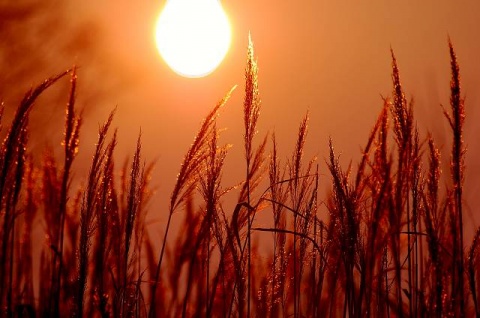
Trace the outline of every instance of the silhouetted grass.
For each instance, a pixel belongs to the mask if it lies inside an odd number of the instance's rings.
[[[19,106],[0,148],[0,317],[58,317],[69,316],[112,317],[407,317],[480,316],[480,292],[479,229],[468,249],[464,241],[463,190],[465,147],[462,140],[465,109],[460,87],[460,72],[453,45],[448,42],[451,62],[450,110],[442,110],[452,131],[451,175],[441,173],[441,155],[431,134],[416,126],[413,102],[408,102],[401,83],[399,66],[392,49],[392,96],[383,99],[383,106],[368,137],[359,162],[342,168],[332,137],[328,146],[329,154],[324,168],[313,158],[305,159],[309,119],[308,113],[301,121],[291,156],[283,159],[278,156],[280,145],[274,132],[256,144],[260,105],[258,70],[252,43],[249,39],[245,77],[244,119],[245,179],[239,183],[225,179],[224,168],[229,146],[221,144],[216,117],[234,89],[208,113],[181,164],[165,216],[167,220],[162,242],[154,242],[146,231],[145,218],[151,194],[149,177],[154,166],[142,160],[140,135],[131,161],[118,170],[114,160],[117,141],[117,132],[109,132],[114,120],[114,111],[99,129],[97,142],[83,186],[78,192],[69,187],[75,175],[72,166],[80,145],[79,137],[82,120],[75,107],[77,72],[75,67],[49,79],[27,93]],[[71,75],[61,160],[48,148],[41,154],[31,152],[28,142],[28,119],[36,98],[46,89],[67,74]],[[238,190],[238,200],[233,211],[225,210],[224,194]],[[183,218],[180,231],[174,236],[170,229],[173,217]],[[44,244],[35,243],[36,224],[41,224],[45,237]],[[318,197],[321,183],[330,184],[330,194],[324,198]],[[272,221],[267,225],[255,218],[260,211]],[[329,172],[330,178],[320,178],[321,171]],[[327,212],[324,216],[319,209],[323,203]],[[151,206],[149,210],[162,211],[161,207]],[[259,254],[269,246],[269,254]]]

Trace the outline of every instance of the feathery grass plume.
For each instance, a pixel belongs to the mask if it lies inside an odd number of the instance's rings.
[[[300,232],[306,235],[311,219],[311,213],[308,206],[308,199],[314,179],[309,178],[315,158],[310,161],[304,171],[303,166],[303,156],[307,133],[308,133],[308,112],[302,120],[298,131],[296,145],[291,160],[288,164],[289,176],[288,189],[292,210],[297,212],[293,214],[293,232]],[[294,234],[293,239],[293,310],[295,316],[301,313],[300,302],[300,283],[302,279],[303,263],[306,249],[305,240],[301,239],[300,248],[297,252],[297,238]],[[299,221],[298,217],[299,215],[303,216]]]
[[[0,286],[9,286],[12,282],[13,277],[7,273],[8,269],[8,264],[7,260],[13,258],[13,251],[8,248],[12,243],[9,238],[14,237],[14,226],[15,212],[12,200],[18,191],[20,191],[23,174],[23,160],[17,161],[18,155],[24,151],[27,135],[27,125],[30,111],[39,95],[61,78],[70,72],[70,70],[66,71],[48,79],[33,89],[30,89],[24,96],[17,109],[9,129],[0,149],[0,211],[2,211],[3,220],[2,229],[0,233],[2,237],[0,256]],[[10,307],[11,301],[5,302],[5,291],[10,288],[0,288],[0,307],[3,313],[4,305]],[[12,315],[12,307],[7,309]],[[22,176],[17,174],[22,172]]]
[[[249,34],[247,53],[247,63],[245,71],[245,86],[244,109],[244,119],[245,131],[244,135],[245,153],[246,160],[248,164],[252,161],[253,153],[253,138],[257,132],[256,128],[260,112],[261,103],[259,95],[258,82],[258,70],[257,61],[255,60],[253,43]],[[247,165],[247,169],[251,167]]]
[[[245,273],[248,275],[249,264],[248,252],[249,242],[249,224],[252,225],[255,218],[256,213],[262,209],[263,195],[254,206],[253,206],[247,202],[252,201],[252,195],[258,187],[263,178],[267,168],[265,164],[265,155],[268,138],[266,135],[265,137],[255,150],[252,160],[249,165],[248,174],[245,179],[250,181],[248,182],[244,181],[240,192],[237,204],[232,215],[230,228],[238,246],[240,266],[245,267],[242,269],[238,269],[238,273]],[[246,294],[239,294],[238,297],[247,300]],[[246,281],[248,286],[248,277],[247,277]]]
[[[340,290],[339,283],[341,271],[341,253],[339,235],[341,221],[339,212],[336,214],[334,198],[334,193],[331,189],[325,204],[327,208],[328,216],[328,222],[326,228],[326,236],[324,242],[327,249],[326,255],[327,259],[327,269],[325,273],[324,284],[326,286],[328,298],[325,298],[325,304],[320,304],[322,316],[330,316],[334,315],[334,309],[340,306],[338,299],[342,296],[340,292],[337,293],[336,290]]]
[[[280,257],[279,272],[273,267],[269,277],[273,285],[268,291],[270,298],[269,303],[276,306],[282,305],[283,312],[286,313],[285,296],[294,299],[299,306],[298,288],[300,284],[296,285],[289,291],[288,295],[284,295],[287,271],[291,270],[291,275],[301,280],[306,256],[306,251],[308,244],[312,243],[316,244],[315,240],[310,237],[312,225],[316,220],[315,214],[316,208],[316,187],[312,186],[315,182],[317,175],[310,175],[315,158],[311,160],[304,170],[302,162],[303,152],[307,130],[308,115],[306,115],[300,124],[299,133],[295,149],[291,160],[288,164],[289,179],[283,180],[287,170],[284,168],[280,179],[280,169],[276,152],[276,144],[274,139],[274,150],[270,163],[270,186],[264,193],[254,207],[245,204],[254,216],[262,202],[267,200],[273,207],[274,228],[262,228],[256,227],[252,230],[264,232],[271,232],[274,236],[274,249],[272,259],[274,265],[277,261],[276,241],[280,238],[281,250]],[[300,247],[297,253],[294,249],[293,256],[288,256],[285,248],[286,234],[291,234],[294,239],[298,236],[300,240]],[[287,219],[279,213],[284,209],[292,212],[294,219],[299,217],[300,221],[290,230],[286,229]],[[261,297],[254,300],[265,302],[268,298],[263,291]],[[290,195],[291,206],[287,206],[287,199]],[[290,261],[294,263],[291,268],[287,267]],[[287,189],[282,189],[282,184],[288,185]],[[297,312],[295,305],[293,312]],[[298,256],[298,267],[296,264]]]
[[[342,253],[339,231],[340,233],[340,214],[335,210],[334,193],[332,192],[327,199],[326,205],[328,210],[329,220],[326,229],[326,237],[324,242],[327,248],[327,269],[325,273],[324,284],[326,288],[326,296],[324,304],[320,305],[321,309],[319,309],[323,316],[330,316],[339,315],[336,309],[346,308],[345,306],[346,302],[340,302],[344,298],[343,283],[344,279],[342,263]]]
[[[359,233],[360,235],[360,220],[358,210],[358,203],[355,199],[351,186],[348,181],[350,172],[343,172],[340,167],[338,158],[335,156],[332,139],[329,142],[330,153],[328,167],[332,176],[333,188],[333,205],[329,207],[330,211],[330,215],[334,215],[334,219],[338,227],[337,232],[341,257],[343,266],[344,282],[343,288],[345,293],[344,297],[344,314],[351,316],[359,313],[360,309],[356,307],[355,301],[357,296],[356,294],[355,269],[357,262],[356,258],[357,251],[361,250]]]
[[[451,157],[451,172],[453,184],[455,225],[459,234],[458,238],[455,237],[454,259],[456,272],[453,278],[459,281],[454,285],[453,289],[456,314],[465,316],[464,270],[463,208],[462,195],[464,176],[464,159],[466,150],[463,144],[463,128],[465,117],[465,113],[464,100],[461,96],[460,73],[456,55],[450,38],[448,42],[449,47],[451,74],[450,91],[451,93],[450,98],[451,114],[444,109],[444,114],[449,123],[453,133],[453,139]]]
[[[366,145],[362,153],[362,158],[358,167],[355,182],[355,187],[358,197],[362,192],[365,185],[361,182],[369,179],[364,175],[371,149],[375,142],[375,138],[378,130],[380,138],[378,144],[386,147],[386,138],[388,119],[388,101],[384,99],[384,105],[381,112],[376,121],[374,126],[370,132],[368,140]],[[386,149],[381,147],[377,147],[376,149],[381,150],[386,154]],[[380,157],[383,158],[384,156]]]
[[[156,189],[151,187],[152,175],[156,162],[154,161],[149,163],[144,163],[141,171],[139,183],[137,190],[137,198],[138,202],[137,207],[137,212],[134,224],[134,233],[135,237],[133,253],[130,263],[133,269],[130,275],[132,276],[132,281],[136,278],[137,287],[143,287],[141,288],[135,288],[136,311],[142,309],[147,317],[148,313],[145,291],[149,288],[148,283],[146,288],[138,284],[147,282],[143,279],[147,274],[148,268],[148,264],[145,264],[145,254],[149,249],[147,237],[148,237],[146,217],[151,199]]]
[[[134,226],[138,210],[139,201],[137,196],[139,195],[138,190],[140,182],[140,175],[141,169],[140,165],[141,139],[141,133],[140,131],[137,141],[137,145],[132,164],[130,174],[130,182],[128,191],[127,206],[126,214],[125,235],[125,253],[124,258],[126,264],[129,255],[129,251],[134,228]]]
[[[377,315],[389,315],[388,298],[389,293],[387,259],[388,254],[387,245],[389,232],[388,231],[388,212],[390,208],[390,199],[393,186],[393,182],[391,174],[393,162],[392,156],[388,157],[388,142],[387,142],[389,127],[388,113],[389,101],[384,98],[384,107],[379,118],[381,122],[377,138],[375,142],[375,148],[371,165],[371,174],[368,178],[369,189],[371,198],[370,217],[366,226],[369,228],[367,247],[367,254],[374,258],[372,264],[366,265],[365,271],[372,271],[369,273],[365,273],[365,279],[367,274],[377,277],[377,283],[367,293],[366,304],[369,304],[369,299],[376,299],[377,303],[375,311]],[[376,276],[374,272],[376,267]],[[383,283],[383,282],[385,282],[385,289]]]
[[[210,112],[205,118],[200,129],[182,162],[178,176],[172,193],[170,199],[168,214],[168,218],[158,261],[152,282],[151,293],[151,304],[148,317],[152,318],[156,316],[155,312],[157,304],[156,293],[157,284],[161,284],[160,277],[160,272],[162,263],[172,216],[179,206],[191,195],[195,188],[198,180],[198,172],[208,152],[208,139],[209,133],[213,127],[214,121],[221,107],[225,105],[229,98],[235,87],[233,87],[217,105]]]
[[[71,72],[71,70],[67,70],[59,74],[46,80],[34,89],[30,89],[24,96],[16,112],[7,135],[2,144],[0,160],[1,167],[0,184],[0,194],[2,198],[6,180],[8,179],[6,177],[15,154],[16,147],[23,130],[25,129],[29,116],[30,111],[39,95],[56,82],[67,74]]]
[[[134,297],[137,316],[141,310],[143,317],[147,317],[148,313],[147,300],[148,300],[146,292],[149,288],[149,284],[144,278],[147,274],[148,268],[148,264],[145,263],[145,252],[150,249],[148,240],[145,240],[148,236],[146,219],[149,205],[155,190],[156,189],[151,187],[151,178],[156,161],[154,161],[144,165],[142,169],[141,178],[138,189],[138,210],[134,227],[135,235],[135,243],[133,256],[131,262],[133,269],[132,274],[132,281],[136,276],[136,287]],[[143,283],[147,283],[147,285],[143,288]]]
[[[149,205],[152,198],[156,189],[155,187],[151,188],[152,174],[155,167],[156,161],[154,161],[147,164],[144,162],[139,183],[137,196],[138,198],[138,210],[136,220],[134,227],[135,235],[135,248],[137,255],[140,255],[140,249],[144,246],[143,242],[146,231],[145,224],[146,226],[146,216]]]
[[[378,307],[374,307],[375,302],[380,303],[381,293],[374,291],[382,291],[381,280],[386,270],[382,270],[382,249],[385,244],[388,232],[384,228],[385,213],[388,209],[389,194],[392,184],[390,179],[391,161],[387,157],[388,109],[389,102],[384,99],[384,106],[370,134],[353,184],[348,181],[350,172],[350,167],[346,172],[342,171],[334,154],[332,142],[330,145],[330,160],[328,166],[332,175],[333,185],[333,192],[328,205],[330,213],[330,224],[328,230],[328,239],[332,245],[329,250],[330,265],[328,285],[332,294],[336,288],[338,279],[342,276],[343,298],[343,305],[332,295],[330,303],[330,314],[334,314],[338,309],[343,308],[343,314],[354,315],[377,313],[379,316],[384,311]],[[373,145],[373,160],[368,159]],[[321,313],[319,308],[316,313]]]
[[[89,272],[88,265],[90,261],[90,253],[92,242],[96,229],[95,223],[96,210],[100,204],[98,194],[101,187],[101,177],[102,167],[106,156],[105,143],[108,131],[114,115],[112,111],[107,120],[99,129],[98,138],[95,150],[89,171],[86,188],[82,200],[80,215],[80,230],[78,264],[77,284],[76,313],[79,317],[83,316],[85,308],[85,294]]]
[[[420,216],[420,212],[422,211],[421,196],[423,190],[421,182],[421,175],[422,145],[420,145],[418,128],[416,128],[413,138],[412,152],[411,181],[412,205],[412,212],[408,216],[407,224],[408,238],[408,242],[409,252],[408,250],[409,270],[408,274],[409,276],[409,294],[411,295],[410,308],[410,316],[413,316],[414,314],[419,312],[419,308],[422,306],[419,294],[422,277],[419,271],[419,245],[418,241],[421,239],[418,227],[421,221]],[[413,240],[409,239],[413,235]]]
[[[143,234],[144,227],[143,223],[144,219],[142,208],[145,203],[143,200],[148,200],[147,185],[148,174],[151,169],[151,165],[147,168],[141,166],[141,133],[140,131],[137,141],[136,149],[133,158],[129,175],[125,209],[122,213],[123,222],[121,226],[122,234],[122,243],[121,270],[117,278],[121,286],[115,297],[115,306],[118,313],[123,316],[133,316],[142,309],[144,305],[139,283],[144,271],[141,267],[140,255],[141,251],[138,240],[140,240]]]
[[[389,220],[392,231],[390,243],[394,260],[396,285],[397,310],[403,317],[403,310],[400,306],[403,304],[402,289],[401,251],[400,234],[404,215],[407,215],[407,220],[410,212],[408,203],[409,195],[409,186],[411,170],[411,151],[413,131],[413,102],[408,105],[401,85],[398,66],[393,50],[391,50],[392,60],[393,101],[391,110],[394,123],[394,127],[395,139],[398,149],[397,168],[393,204],[390,215]]]
[[[206,250],[206,260],[205,264],[206,270],[206,294],[205,313],[207,317],[211,316],[212,306],[209,299],[213,302],[215,298],[216,286],[214,285],[212,290],[210,290],[210,281],[211,243],[215,228],[214,222],[219,219],[220,197],[226,193],[221,188],[221,184],[222,170],[227,152],[228,146],[218,147],[218,132],[215,123],[209,141],[210,150],[204,162],[204,166],[199,177],[199,189],[205,205],[204,219],[206,217],[206,234],[204,250]],[[223,238],[219,237],[218,245],[222,244]]]
[[[255,218],[256,213],[264,207],[259,204],[263,202],[262,198],[258,201],[256,205],[252,206],[248,202],[252,200],[252,195],[255,191],[263,178],[266,171],[265,160],[265,152],[268,139],[267,135],[257,148],[249,165],[248,173],[246,179],[250,182],[244,182],[240,193],[238,202],[234,210],[231,220],[231,224],[229,228],[232,232],[232,237],[237,241],[231,241],[230,249],[237,249],[234,245],[237,244],[239,253],[238,265],[242,267],[237,269],[237,274],[244,275],[244,272],[248,277],[249,263],[249,246],[251,246],[249,238],[251,234],[249,230]],[[237,292],[238,296],[240,315],[245,308],[241,308],[240,304],[247,300],[247,311],[248,309],[248,287],[243,288],[243,278],[238,277],[234,288]],[[247,276],[246,282],[247,286],[249,281]],[[242,238],[246,239],[242,244]],[[247,293],[240,290],[246,290]]]
[[[331,253],[329,256],[334,263],[335,268],[330,271],[330,280],[328,284],[332,293],[336,290],[337,281],[341,274],[346,275],[344,266],[342,268],[342,263],[345,253],[345,238],[349,239],[344,223],[345,219],[343,205],[342,207],[341,191],[343,188],[341,184],[343,180],[342,171],[341,173],[338,160],[336,157],[334,151],[333,142],[330,138],[329,143],[329,162],[327,162],[327,166],[330,170],[332,177],[333,189],[327,205],[330,218],[330,227],[328,232],[330,233],[330,240],[335,241],[335,249],[338,253]],[[330,317],[334,312],[335,308],[339,306],[345,308],[347,303],[347,297],[344,298],[344,306],[337,302],[336,296],[332,294],[330,301]],[[345,293],[345,287],[341,286],[343,293]],[[344,283],[343,279],[340,283]],[[338,295],[342,297],[344,295]]]
[[[66,109],[65,138],[63,142],[65,154],[63,171],[58,210],[59,212],[59,226],[57,236],[58,240],[55,244],[58,252],[54,254],[52,278],[51,310],[54,317],[60,317],[60,307],[61,281],[64,263],[63,260],[65,220],[67,211],[67,206],[70,178],[70,170],[75,157],[78,151],[79,139],[79,134],[81,123],[81,117],[77,116],[75,111],[76,85],[77,78],[76,71],[76,67],[74,66],[71,73],[71,85],[68,103]]]
[[[433,139],[430,137],[428,142],[429,148],[429,169],[426,184],[426,193],[423,193],[424,221],[426,230],[430,261],[433,268],[431,283],[432,287],[431,294],[432,302],[429,309],[437,317],[441,317],[443,313],[444,299],[445,295],[444,288],[444,267],[440,252],[441,250],[441,236],[440,229],[441,225],[439,217],[438,195],[440,174],[440,154],[434,143]]]
[[[243,203],[243,202],[247,203],[248,197],[248,193],[253,194],[260,184],[264,177],[265,172],[267,171],[267,167],[265,164],[266,155],[265,157],[266,148],[268,140],[268,135],[266,135],[262,141],[255,150],[253,157],[253,159],[250,164],[249,174],[246,178],[250,180],[251,183],[243,182],[238,198],[238,202]],[[245,224],[247,221],[248,215],[245,215]],[[240,216],[240,219],[243,219],[243,216]],[[250,197],[251,202],[253,197]],[[239,226],[240,224],[243,222],[239,222]],[[253,220],[250,221],[253,222]]]
[[[108,279],[108,272],[109,266],[114,266],[110,261],[110,254],[114,240],[111,238],[116,234],[113,232],[114,222],[113,214],[118,214],[118,204],[114,187],[114,164],[113,155],[117,140],[117,133],[115,130],[112,139],[106,148],[106,153],[104,165],[102,171],[102,177],[100,191],[98,195],[100,200],[95,219],[97,228],[95,240],[96,244],[94,254],[95,269],[93,275],[91,299],[95,301],[92,306],[92,310],[96,308],[100,313],[101,317],[109,317],[111,314],[110,309],[113,296],[108,290],[112,283]]]
[[[391,48],[392,66],[393,97],[393,101],[391,110],[394,123],[394,132],[396,141],[400,148],[405,148],[410,143],[413,121],[413,116],[412,109],[408,107],[404,91],[403,91],[400,79],[399,70],[396,58],[392,49]]]
[[[135,222],[138,210],[139,198],[139,191],[141,167],[140,159],[141,145],[141,133],[140,131],[137,141],[137,145],[130,171],[130,181],[128,189],[126,210],[124,215],[125,219],[124,236],[123,272],[123,288],[127,287],[129,259],[131,244]]]
[[[270,157],[269,174],[270,187],[269,185],[273,217],[274,217],[274,229],[286,229],[286,218],[282,212],[284,208],[283,205],[287,198],[287,192],[283,190],[281,183],[285,178],[286,170],[281,168],[281,166],[277,151],[277,143],[275,135],[273,133],[272,138],[273,149]],[[271,311],[271,316],[280,316],[280,301],[284,293],[286,273],[285,251],[286,237],[285,233],[274,232],[272,270],[270,297],[271,296],[269,307]]]
[[[382,254],[382,247],[380,243],[384,240],[385,233],[381,226],[386,208],[386,195],[390,186],[390,163],[387,159],[388,110],[388,101],[384,99],[384,106],[370,134],[355,178],[354,197],[357,202],[365,202],[363,206],[365,217],[365,228],[364,237],[366,241],[363,245],[363,250],[359,251],[359,261],[362,265],[362,269],[360,273],[360,280],[359,293],[356,308],[361,308],[363,312],[370,313],[374,312],[373,305],[375,269],[379,269],[378,262]],[[370,152],[374,152],[372,162],[369,161]],[[366,170],[366,166],[370,166],[370,174]]]
[[[251,195],[251,167],[253,155],[253,139],[255,134],[257,133],[256,128],[260,110],[260,102],[258,86],[258,70],[257,63],[254,57],[254,49],[250,34],[249,34],[247,54],[247,64],[245,72],[245,87],[244,110],[244,121],[245,129],[244,138],[246,165],[246,194],[247,204],[250,205]],[[248,213],[247,238],[247,313],[247,317],[250,317],[250,295],[252,287],[251,284],[251,274],[250,270],[251,266],[251,223],[252,221],[250,213]]]

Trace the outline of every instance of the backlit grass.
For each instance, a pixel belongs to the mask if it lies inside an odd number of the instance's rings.
[[[257,66],[250,41],[245,75],[244,120],[244,181],[236,188],[223,187],[223,168],[230,147],[222,145],[217,122],[218,111],[226,104],[233,89],[206,116],[179,167],[178,177],[171,193],[167,211],[147,204],[152,194],[149,185],[152,166],[142,156],[141,133],[129,163],[121,167],[115,164],[116,132],[111,129],[115,110],[99,128],[96,146],[87,176],[75,176],[72,166],[81,143],[79,136],[82,120],[75,106],[77,71],[73,68],[47,80],[25,94],[14,117],[5,130],[0,152],[0,304],[2,317],[93,317],[445,317],[480,316],[479,256],[480,228],[471,242],[464,242],[463,190],[465,149],[462,138],[465,110],[460,87],[460,71],[452,44],[448,45],[451,63],[450,106],[442,110],[451,132],[452,147],[449,158],[442,158],[433,138],[416,125],[413,105],[405,97],[395,56],[392,51],[392,95],[384,99],[383,107],[367,139],[359,162],[342,168],[332,139],[325,163],[315,158],[305,158],[309,120],[308,113],[300,123],[295,146],[289,158],[278,158],[279,143],[274,134],[261,136],[256,130],[261,107]],[[51,148],[36,154],[29,150],[29,115],[38,96],[62,78],[70,76],[71,90],[65,93],[67,101],[61,157],[54,156]],[[160,242],[153,242],[146,230],[145,215],[151,213],[164,213],[167,222]],[[238,202],[233,211],[224,210],[223,195],[238,191]],[[261,239],[272,243],[269,254],[258,257]],[[319,197],[319,182],[329,183],[331,191],[327,197]],[[272,219],[271,226],[258,222],[255,216],[261,211]],[[83,188],[77,192],[70,186],[74,177],[85,180]],[[39,242],[33,233],[37,224],[43,224],[44,240]],[[185,220],[177,234],[170,229],[173,218]],[[441,160],[450,162],[450,171],[441,172]],[[320,204],[326,205],[327,215],[320,214]]]

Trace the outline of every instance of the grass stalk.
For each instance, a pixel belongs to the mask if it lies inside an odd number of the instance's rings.
[[[260,100],[258,94],[258,82],[257,78],[258,74],[257,64],[254,58],[253,44],[249,35],[249,40],[247,52],[247,64],[245,72],[245,88],[244,111],[244,116],[245,132],[244,137],[246,168],[246,194],[247,204],[251,206],[251,167],[253,156],[253,139],[256,132],[256,128],[260,110]],[[252,287],[251,284],[251,233],[252,217],[248,212],[247,227],[247,304],[247,317],[250,317],[251,303],[250,295]]]

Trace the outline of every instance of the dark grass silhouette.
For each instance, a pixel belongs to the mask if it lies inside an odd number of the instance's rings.
[[[145,228],[146,206],[150,198],[149,176],[153,166],[141,158],[141,133],[131,162],[118,169],[114,161],[117,131],[109,132],[114,119],[114,110],[99,129],[97,142],[83,190],[74,191],[69,187],[75,174],[71,169],[80,145],[79,135],[82,119],[75,107],[77,74],[75,67],[49,79],[25,94],[7,131],[0,149],[0,305],[2,317],[61,317],[68,316],[111,317],[407,317],[480,316],[479,300],[480,290],[480,228],[470,244],[464,242],[463,189],[465,150],[462,139],[465,110],[460,88],[460,72],[453,46],[449,40],[451,65],[450,108],[443,111],[452,131],[451,172],[441,175],[440,153],[429,133],[422,134],[415,121],[413,102],[407,102],[401,83],[399,68],[392,49],[392,96],[387,98],[368,138],[359,163],[341,167],[331,138],[325,168],[330,174],[331,192],[326,198],[318,198],[321,166],[315,158],[304,159],[309,120],[308,113],[300,123],[297,140],[290,157],[283,160],[277,155],[279,146],[274,133],[257,141],[257,123],[261,109],[257,66],[251,41],[249,41],[245,79],[244,119],[245,180],[235,187],[223,187],[223,168],[230,147],[221,144],[216,117],[229,98],[231,91],[207,115],[184,158],[166,211],[167,223],[161,242],[152,242]],[[28,119],[36,99],[43,91],[66,75],[71,75],[71,87],[67,104],[62,158],[56,158],[50,148],[42,154],[29,152]],[[34,244],[32,233],[37,218],[45,225],[46,244]],[[222,201],[224,194],[238,189],[238,203],[233,211],[225,211]],[[271,238],[270,256],[258,258],[259,240]],[[182,232],[174,235],[170,230],[172,218],[183,218]],[[271,227],[260,223],[254,216],[260,211],[271,216]],[[323,201],[328,214],[320,219],[319,207]]]

